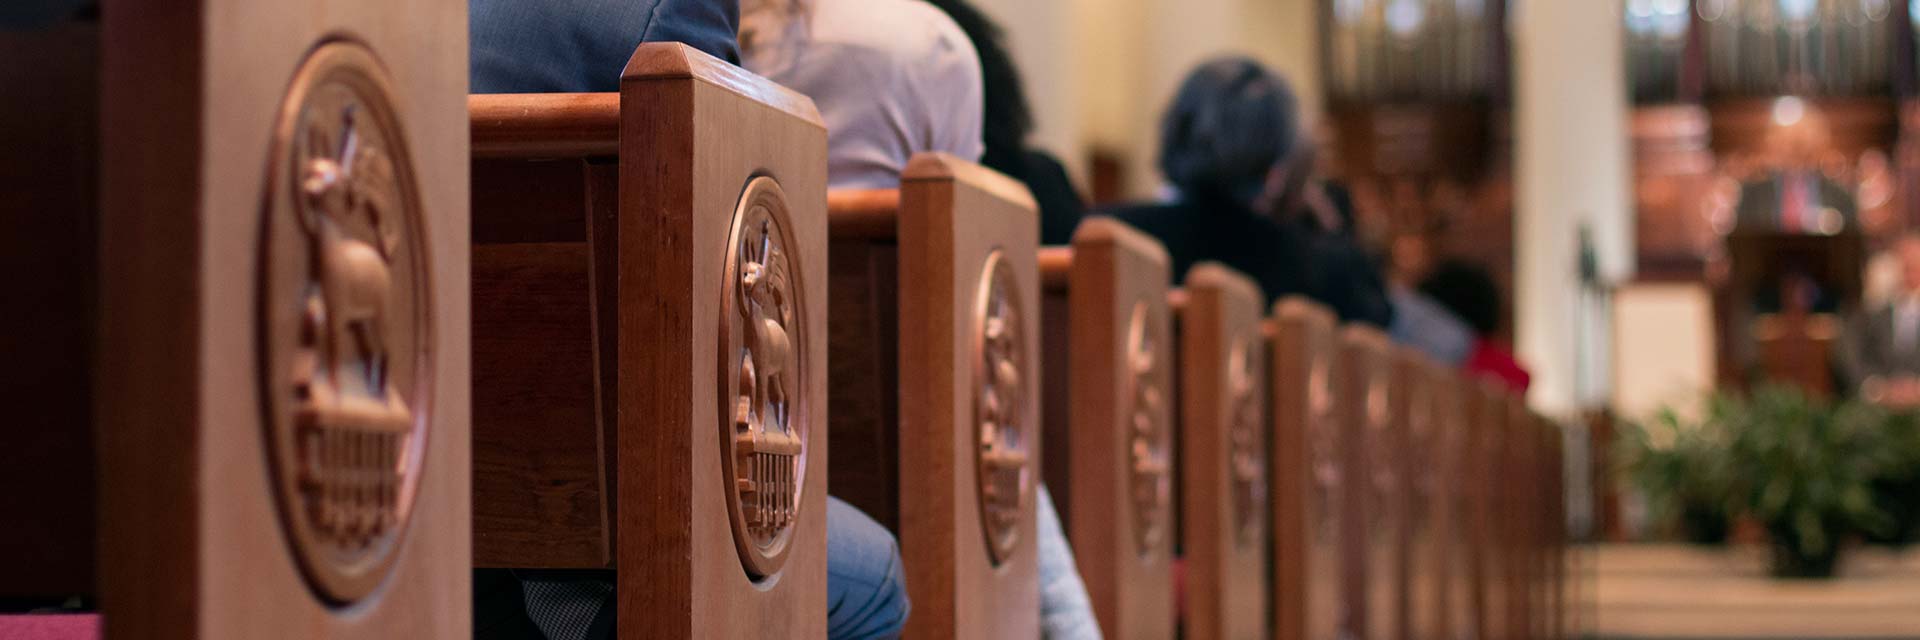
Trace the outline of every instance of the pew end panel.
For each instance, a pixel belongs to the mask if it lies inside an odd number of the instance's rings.
[[[1395,638],[1445,638],[1439,608],[1443,597],[1440,537],[1437,532],[1442,508],[1437,486],[1440,481],[1434,465],[1437,423],[1438,365],[1416,349],[1396,345],[1392,358],[1392,413],[1399,456],[1395,465],[1399,470],[1395,503],[1401,514],[1395,537],[1399,561],[1395,569],[1396,626],[1391,632]]]
[[[459,637],[470,635],[468,173],[466,4],[451,0],[405,3],[264,3],[241,0],[114,4],[103,13],[99,329],[94,383],[99,473],[99,594],[108,638]]]
[[[898,282],[914,284],[899,293],[899,482],[898,527],[910,594],[916,604],[906,634],[918,638],[1035,638],[1040,624],[1035,510],[1042,450],[1039,416],[1038,208],[1023,185],[983,167],[941,154],[915,155],[902,176]]]
[[[597,379],[612,408],[605,432],[614,467],[612,523],[620,631],[624,637],[756,638],[775,628],[792,637],[825,636],[827,446],[826,347],[826,135],[818,113],[807,98],[681,44],[640,45],[622,78],[617,220],[595,222],[594,252],[605,277],[594,284],[602,305]]]
[[[1046,471],[1055,498],[1065,493],[1063,521],[1103,632],[1114,638],[1165,638],[1175,634],[1171,569],[1173,528],[1171,463],[1172,375],[1170,319],[1166,298],[1170,276],[1167,255],[1156,241],[1114,219],[1095,217],[1083,222],[1075,234],[1066,292],[1067,329],[1049,328],[1048,337],[1066,332],[1067,361],[1049,376],[1070,378],[1066,423],[1048,423],[1045,439],[1062,467]],[[1059,321],[1050,312],[1046,322]]]
[[[1500,502],[1506,480],[1502,477],[1503,445],[1507,415],[1505,392],[1499,383],[1482,378],[1463,380],[1468,408],[1467,440],[1461,457],[1466,467],[1463,479],[1470,485],[1467,499],[1468,523],[1466,544],[1469,556],[1469,616],[1477,638],[1504,639],[1508,620],[1505,604],[1504,533],[1500,520],[1503,516]]]
[[[1399,526],[1395,491],[1399,469],[1395,469],[1397,436],[1391,409],[1396,391],[1391,384],[1391,341],[1385,334],[1369,327],[1350,325],[1342,327],[1338,337],[1340,365],[1335,381],[1335,396],[1343,432],[1336,438],[1348,478],[1340,497],[1342,598],[1350,603],[1343,608],[1352,616],[1349,625],[1357,638],[1385,639],[1393,636],[1396,551],[1394,538]]]
[[[1270,344],[1270,378],[1273,431],[1269,470],[1274,494],[1273,518],[1272,587],[1275,637],[1320,640],[1339,638],[1348,619],[1346,601],[1341,598],[1339,496],[1346,482],[1345,467],[1340,463],[1339,428],[1334,379],[1340,376],[1335,315],[1329,310],[1300,297],[1288,297],[1275,302],[1271,316],[1274,329]]]
[[[1469,607],[1472,585],[1470,578],[1469,512],[1467,500],[1471,487],[1471,478],[1465,457],[1467,442],[1466,389],[1459,375],[1450,368],[1431,362],[1427,382],[1431,387],[1432,429],[1425,452],[1430,491],[1427,501],[1434,554],[1430,557],[1435,606],[1432,615],[1436,638],[1466,640],[1475,636]]]
[[[1185,283],[1186,299],[1179,305],[1180,411],[1179,439],[1182,533],[1187,571],[1186,592],[1187,611],[1184,638],[1267,638],[1269,597],[1267,576],[1269,508],[1267,385],[1267,356],[1262,328],[1264,297],[1257,284],[1244,275],[1216,263],[1203,263],[1189,270]]]

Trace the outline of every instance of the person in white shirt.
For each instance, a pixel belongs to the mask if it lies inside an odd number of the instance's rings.
[[[894,188],[910,156],[919,152],[942,152],[977,162],[984,151],[982,139],[983,76],[973,45],[959,27],[939,9],[918,0],[743,0],[741,33],[742,67],[812,98],[828,128],[829,183],[831,188]]]
[[[1869,401],[1898,406],[1920,406],[1920,234],[1911,234],[1898,239],[1893,250],[1899,261],[1902,285],[1884,304],[1855,318],[1836,344],[1835,358],[1838,371],[1844,382]]]

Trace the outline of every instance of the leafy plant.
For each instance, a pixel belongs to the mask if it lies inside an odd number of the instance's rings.
[[[1675,525],[1684,539],[1697,544],[1720,544],[1726,541],[1732,516],[1731,464],[1727,455],[1726,415],[1735,410],[1735,399],[1729,396],[1716,396],[1705,406],[1703,419],[1689,421],[1672,409],[1663,410],[1648,424],[1627,424],[1619,442],[1618,456],[1629,479],[1644,492],[1656,521]]]
[[[1873,483],[1890,464],[1889,449],[1884,446],[1885,414],[1871,406],[1848,402],[1836,406],[1810,397],[1798,388],[1772,385],[1756,389],[1745,401],[1730,401],[1723,416],[1734,508],[1762,523],[1772,539],[1775,575],[1791,577],[1830,576],[1843,545],[1849,538],[1887,528],[1887,518],[1875,503]]]

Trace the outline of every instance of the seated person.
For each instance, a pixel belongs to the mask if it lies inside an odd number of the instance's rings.
[[[681,42],[713,56],[738,64],[737,34],[738,0],[470,0],[470,93],[616,92],[624,67],[639,44],[647,42]]]
[[[481,93],[617,91],[620,75],[633,51],[642,42],[679,41],[731,62],[739,59],[735,30],[738,4],[725,0],[638,0],[632,3],[595,0],[471,0],[472,92]],[[474,575],[475,635],[479,638],[547,638],[551,640],[582,640],[614,637],[613,579],[604,572],[563,572],[480,570]],[[830,638],[860,639],[898,636],[909,610],[898,546],[891,533],[857,509],[828,496],[828,622]]]
[[[1506,345],[1498,341],[1494,335],[1500,325],[1503,303],[1498,285],[1485,267],[1461,260],[1447,260],[1438,265],[1420,282],[1419,291],[1449,310],[1453,315],[1466,322],[1475,334],[1474,344],[1459,369],[1470,375],[1492,379],[1503,384],[1515,393],[1524,394],[1530,386],[1531,376]]]
[[[1393,307],[1393,319],[1388,331],[1395,342],[1413,347],[1441,364],[1456,368],[1469,356],[1476,338],[1472,330],[1443,306],[1415,288],[1428,271],[1428,239],[1422,234],[1404,233],[1393,237],[1388,255],[1387,286],[1388,298]]]
[[[829,182],[834,189],[897,188],[906,165],[915,152],[940,152],[978,163],[983,155],[982,124],[985,111],[981,59],[972,40],[946,13],[917,0],[748,0],[743,4],[741,37],[744,66],[812,98],[829,128]],[[1049,494],[1042,485],[1037,506],[1042,620],[1045,638],[1095,640],[1102,637]],[[1009,62],[1000,80],[1014,81]]]
[[[1269,300],[1288,295],[1306,295],[1333,308],[1343,320],[1372,322],[1384,326],[1392,314],[1380,292],[1378,272],[1343,230],[1327,228],[1338,215],[1330,211],[1324,186],[1312,178],[1312,154],[1299,135],[1295,97],[1287,83],[1250,58],[1230,57],[1208,61],[1193,71],[1182,84],[1162,123],[1159,167],[1178,193],[1172,202],[1128,205],[1105,212],[1159,239],[1168,250],[1175,284],[1183,280],[1188,269],[1200,261],[1218,261],[1257,280]]]
[[[983,140],[986,148],[979,163],[1026,184],[1038,204],[1041,228],[1040,241],[1043,245],[1068,245],[1086,207],[1063,165],[1052,155],[1028,145],[1027,140],[1035,127],[1034,117],[1025,98],[1020,75],[1005,47],[1002,29],[982,12],[965,0],[927,0],[950,16],[967,35],[978,53],[983,75],[984,101]]]
[[[1897,407],[1920,407],[1920,235],[1908,235],[1899,239],[1893,249],[1900,265],[1901,287],[1885,302],[1852,318],[1835,344],[1834,359],[1842,384],[1869,401]]]
[[[982,79],[977,55],[966,35],[939,9],[918,0],[746,0],[743,4],[741,40],[743,67],[812,98],[828,128],[828,180],[833,189],[895,188],[911,155],[921,152],[943,152],[974,162],[982,156]]]

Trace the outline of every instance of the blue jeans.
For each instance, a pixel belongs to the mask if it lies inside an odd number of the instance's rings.
[[[829,496],[827,516],[828,578],[827,584],[828,638],[857,640],[898,637],[906,623],[910,607],[898,544],[892,533],[855,507]]]
[[[616,623],[613,608],[614,589],[612,576],[606,573],[476,570],[474,586],[475,638],[482,640],[598,640],[612,637]],[[893,534],[857,509],[829,495],[827,514],[828,579],[827,583],[828,637],[837,640],[858,640],[898,637],[911,611],[898,546]]]
[[[729,62],[738,64],[738,0],[470,0],[470,93],[601,92],[617,90],[622,71],[638,45],[644,42],[680,42]]]

